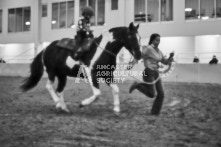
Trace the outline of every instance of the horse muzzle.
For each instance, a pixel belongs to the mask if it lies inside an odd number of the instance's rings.
[[[140,60],[141,58],[141,54],[140,50],[136,50],[135,52],[134,49],[131,53],[136,60]]]
[[[77,61],[81,59],[83,55],[83,52],[77,52],[75,53],[74,53],[72,57],[73,57],[73,59]]]

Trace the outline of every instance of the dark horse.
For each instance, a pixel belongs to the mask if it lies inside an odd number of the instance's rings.
[[[93,95],[90,97],[82,101],[80,105],[82,107],[90,104],[99,97],[101,93],[100,91],[99,84],[101,80],[99,79],[103,79],[107,85],[111,87],[113,96],[114,103],[114,107],[113,109],[115,113],[120,113],[119,89],[114,78],[114,76],[113,72],[115,71],[116,67],[116,58],[121,49],[124,47],[131,53],[136,60],[140,60],[141,58],[141,54],[139,40],[138,31],[139,25],[135,26],[134,26],[132,22],[128,27],[121,27],[113,28],[109,30],[112,40],[105,39],[105,36],[103,39],[101,43],[100,42],[100,47],[104,49],[99,55],[94,55],[97,56],[97,57],[94,63],[90,65],[86,71],[87,75],[88,75],[89,81],[93,91]]]
[[[137,36],[139,25],[136,26],[132,23],[130,23],[129,27],[119,27],[113,28],[109,30],[112,36],[112,41],[101,37],[96,38],[89,49],[82,52],[74,52],[70,50],[63,48],[57,46],[57,41],[53,42],[44,50],[37,55],[32,63],[30,67],[31,71],[30,75],[24,82],[21,87],[25,91],[29,90],[37,85],[43,75],[44,67],[45,66],[48,77],[48,81],[46,87],[49,91],[56,105],[56,108],[60,108],[65,111],[69,112],[64,101],[63,95],[63,91],[66,84],[67,76],[76,77],[78,76],[85,77],[85,74],[81,73],[79,74],[80,65],[79,64],[69,67],[66,62],[68,58],[73,59],[69,57],[78,56],[79,59],[84,65],[88,80],[92,88],[93,92],[93,96],[81,102],[81,106],[87,105],[93,102],[100,94],[98,78],[103,78],[105,79],[110,78],[107,83],[112,89],[114,100],[114,112],[120,112],[119,101],[119,89],[114,80],[113,74],[110,74],[110,76],[97,76],[97,72],[102,69],[95,68],[99,65],[112,65],[116,68],[116,57],[120,50],[124,47],[133,55],[135,59],[139,60],[141,57],[141,53],[139,43]],[[58,85],[55,93],[52,85],[54,82],[56,76],[58,80]],[[100,52],[97,49],[99,44],[102,45],[98,47],[105,49]],[[112,72],[116,69],[111,67],[110,72]],[[104,47],[101,46],[104,45]]]

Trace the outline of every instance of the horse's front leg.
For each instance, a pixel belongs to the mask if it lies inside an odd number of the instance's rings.
[[[58,85],[56,90],[57,92],[57,96],[59,97],[60,101],[56,106],[57,107],[62,109],[60,110],[62,110],[69,113],[70,111],[68,110],[64,100],[64,91],[63,93],[64,89],[65,85],[66,85],[67,77],[65,76],[60,75],[56,77],[58,77]]]
[[[62,108],[60,109],[68,113],[70,112],[67,108],[66,104],[64,100],[64,92],[63,91],[61,92],[57,92],[58,97],[60,98],[60,102],[58,104],[57,102],[56,108]]]
[[[100,89],[96,88],[97,87],[92,87],[93,95],[90,97],[85,99],[81,102],[80,107],[86,106],[89,105],[97,99],[101,94]]]
[[[46,88],[49,92],[54,102],[55,102],[56,108],[60,108],[61,107],[61,103],[60,99],[57,94],[56,94],[54,89],[53,88],[53,84],[54,82],[48,79],[46,86]]]
[[[115,84],[111,83],[110,86],[112,88],[113,100],[114,100],[113,105],[114,103],[114,109],[113,109],[115,113],[118,113],[116,114],[120,113],[120,107],[119,92],[119,86],[118,88],[117,84]]]
[[[88,105],[89,105],[97,99],[101,94],[101,92],[99,88],[99,84],[97,80],[96,76],[94,73],[91,77],[90,69],[89,68],[85,66],[84,69],[84,71],[87,75],[88,81],[92,89],[93,93],[94,94],[90,97],[85,99],[81,102],[80,107],[82,107]]]

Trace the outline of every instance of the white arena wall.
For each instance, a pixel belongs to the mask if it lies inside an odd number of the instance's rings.
[[[57,2],[64,1],[66,0],[0,0],[0,7],[3,11],[3,31],[0,35],[0,57],[3,57],[8,63],[27,63],[36,53],[41,51],[46,46],[44,45],[56,40],[66,37],[73,38],[76,32],[76,28],[62,29],[51,29],[52,12],[52,3]],[[173,21],[167,22],[140,23],[139,33],[142,39],[142,45],[147,45],[149,37],[152,33],[158,33],[162,36],[160,48],[166,54],[172,51],[175,51],[175,58],[178,63],[191,63],[194,56],[197,55],[200,59],[200,63],[208,63],[214,53],[221,62],[221,18],[205,20],[185,20],[185,0],[174,0]],[[94,35],[97,36],[113,27],[120,26],[128,26],[130,22],[134,22],[134,0],[122,0],[118,1],[119,10],[111,10],[111,1],[107,0],[105,3],[105,26],[93,26],[91,30],[94,30]],[[26,6],[31,6],[31,32],[23,32],[9,33],[7,32],[8,20],[7,21],[8,13],[8,9],[12,8],[23,7]],[[79,0],[75,0],[75,26],[80,16],[79,11]],[[41,17],[41,4],[48,4],[48,17]],[[8,60],[21,54],[30,48],[28,44],[32,44],[33,47],[28,54],[29,56],[24,55],[14,60]],[[9,55],[4,53],[8,50],[17,50]],[[27,60],[21,61],[27,57]],[[9,47],[13,46],[13,49]]]
[[[213,55],[216,55],[220,63],[221,61],[221,36],[219,35],[207,35],[203,36],[198,36],[192,37],[194,36],[186,37],[188,36],[172,37],[161,37],[161,42],[159,46],[159,47],[165,55],[167,55],[171,52],[175,52],[175,61],[178,63],[192,63],[193,59],[195,55],[199,57],[200,61],[200,63],[208,63],[211,59]],[[0,58],[4,58],[4,61],[5,59],[7,63],[30,63],[31,59],[35,56],[35,48],[34,43],[15,43],[13,44],[0,44]],[[130,53],[124,50],[122,50],[120,54],[124,54],[124,58],[129,59],[130,59]],[[145,38],[141,39],[141,45],[143,46],[148,44],[149,38]],[[50,44],[50,42],[43,42],[41,45],[39,52]]]

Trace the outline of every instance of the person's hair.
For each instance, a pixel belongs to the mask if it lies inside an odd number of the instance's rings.
[[[158,37],[160,37],[160,35],[156,33],[155,33],[151,35],[149,41],[149,43],[147,44],[151,45],[154,40]]]
[[[82,16],[85,16],[86,14],[92,16],[94,15],[94,11],[92,7],[88,6],[87,6],[83,8],[82,12]]]

